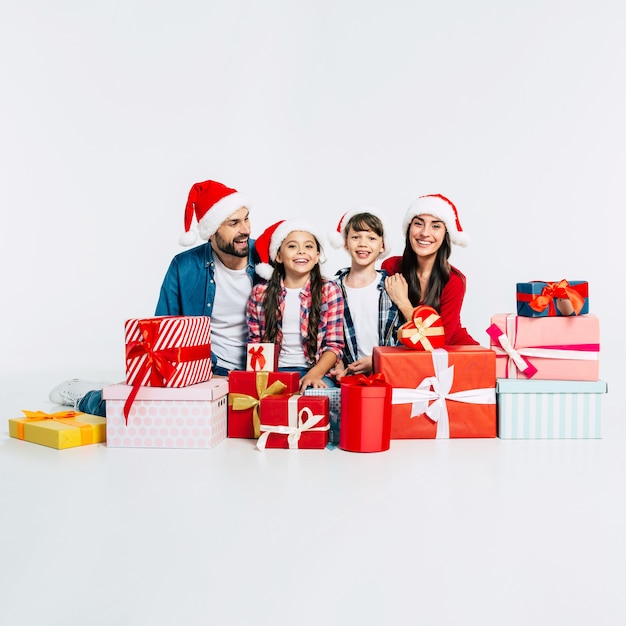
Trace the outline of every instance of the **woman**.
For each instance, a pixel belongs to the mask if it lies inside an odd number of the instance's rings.
[[[396,256],[383,262],[382,267],[389,275],[385,282],[385,288],[404,319],[400,323],[411,319],[413,309],[419,305],[430,305],[438,311],[443,323],[447,345],[479,345],[461,324],[460,315],[465,293],[465,276],[448,262],[451,251],[451,243],[465,247],[470,240],[462,230],[455,205],[442,194],[421,196],[411,204],[403,219],[403,231],[405,235],[405,248],[402,257]]]

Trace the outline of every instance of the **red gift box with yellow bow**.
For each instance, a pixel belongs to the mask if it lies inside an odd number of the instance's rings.
[[[517,283],[517,314],[524,317],[549,317],[583,315],[589,313],[588,281],[572,281],[562,280],[557,282],[534,281],[521,283]]]
[[[297,392],[299,388],[300,377],[298,372],[272,372],[262,371],[258,372],[233,370],[229,374],[228,422],[227,429],[229,438],[258,438],[260,433],[260,403],[262,399],[269,396],[282,395],[288,396]]]
[[[412,315],[412,319],[401,326],[398,330],[398,340],[405,346],[416,350],[431,351],[436,348],[442,348],[445,344],[445,338],[443,324],[441,318],[435,309],[429,306],[421,305],[414,309]]]

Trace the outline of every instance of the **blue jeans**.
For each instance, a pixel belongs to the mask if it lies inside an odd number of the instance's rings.
[[[77,404],[77,410],[85,413],[99,416],[106,417],[106,402],[102,396],[102,390],[93,390],[86,393]]]

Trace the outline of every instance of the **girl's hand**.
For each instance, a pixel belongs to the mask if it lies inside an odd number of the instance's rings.
[[[310,371],[302,377],[300,381],[300,385],[299,389],[300,393],[304,393],[304,392],[308,387],[315,388],[327,388],[327,385],[323,382],[322,377],[318,377],[314,375],[311,375],[311,371]]]
[[[357,374],[367,375],[371,374],[372,370],[372,357],[371,356],[367,357],[363,357],[352,363],[347,366],[346,370],[346,374],[352,375]]]

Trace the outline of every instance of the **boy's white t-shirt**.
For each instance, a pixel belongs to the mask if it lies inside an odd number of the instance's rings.
[[[216,288],[211,317],[211,349],[217,360],[216,364],[229,370],[235,369],[240,370],[245,369],[245,349],[248,333],[245,308],[251,292],[252,282],[245,268],[240,270],[231,270],[222,263],[218,256],[214,254]]]
[[[378,323],[378,306],[379,298],[378,279],[375,279],[370,285],[358,288],[351,288],[344,284],[347,302],[351,315],[357,341],[357,354],[359,358],[372,355],[373,346],[379,346]]]
[[[279,367],[306,367],[307,363],[305,358],[300,329],[301,304],[300,299],[301,288],[288,288],[286,291],[282,324],[282,341],[278,364]]]

